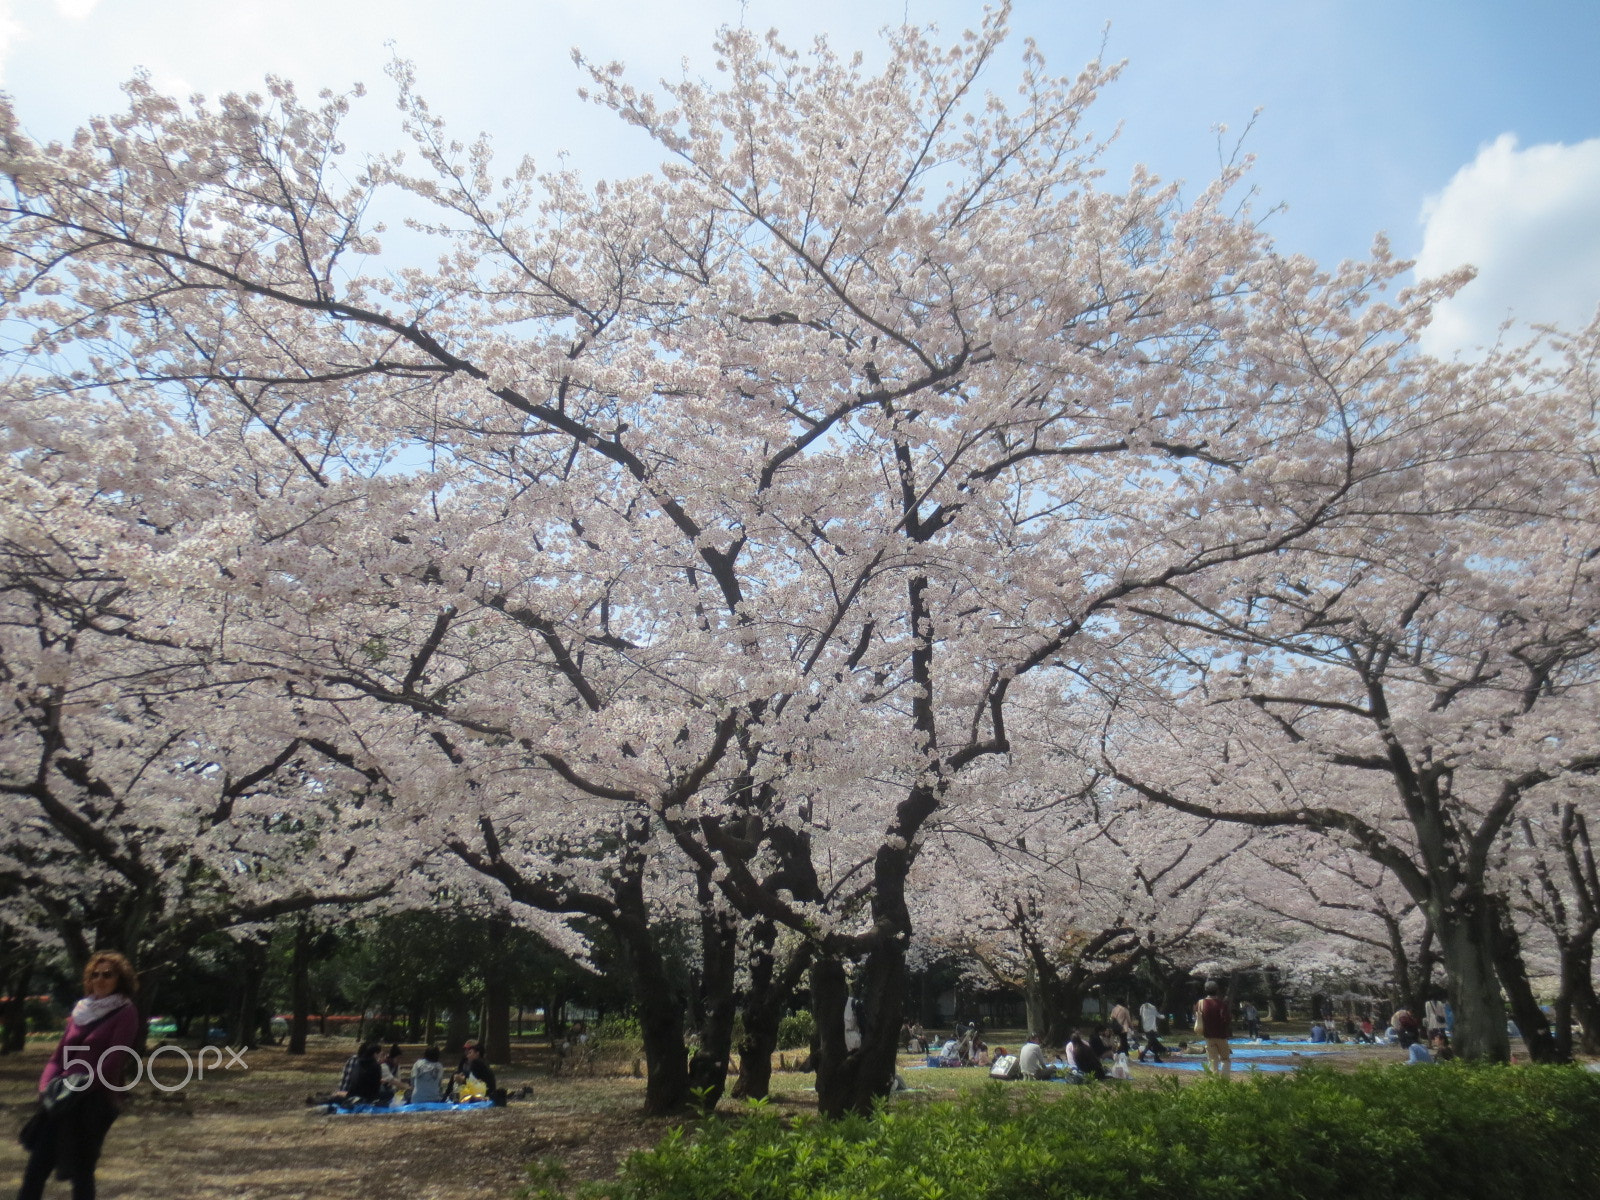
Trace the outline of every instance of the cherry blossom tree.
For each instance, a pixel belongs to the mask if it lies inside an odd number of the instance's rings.
[[[992,984],[1019,990],[1027,999],[1029,1027],[1050,1043],[1064,1042],[1091,993],[1108,985],[1126,989],[1140,971],[1182,969],[1223,953],[1234,939],[1225,919],[1219,921],[1218,869],[1249,840],[1237,827],[1183,818],[1115,787],[1077,803],[1070,762],[1058,761],[1037,776],[1018,761],[1006,772],[990,771],[966,781],[968,799],[952,804],[931,828],[912,876],[918,944],[971,963]]]
[[[1397,367],[1439,287],[1379,298],[1407,268],[1385,252],[1330,273],[1277,253],[1233,199],[1237,167],[1190,197],[1140,171],[1120,191],[1103,185],[1085,115],[1112,69],[1056,79],[1027,45],[1012,99],[980,91],[1006,44],[1004,9],[948,50],[911,28],[890,34],[882,70],[729,30],[716,43],[722,81],[634,89],[616,68],[587,64],[596,100],[653,137],[668,159],[654,176],[591,187],[525,163],[502,174],[485,143],[454,143],[399,67],[402,108],[420,163],[349,161],[338,138],[347,99],[304,104],[289,84],[185,107],[135,80],[127,113],[94,122],[68,145],[37,145],[2,111],[6,293],[29,336],[19,404],[105,396],[150,438],[190,444],[177,488],[138,469],[128,482],[186,538],[175,588],[206,593],[210,626],[182,638],[309,722],[351,771],[382,782],[397,831],[429,839],[533,907],[604,911],[651,941],[651,878],[704,881],[728,915],[810,940],[822,1112],[865,1111],[888,1086],[904,997],[910,873],[927,831],[967,772],[1012,752],[1009,715],[1025,681],[1048,674],[1072,689],[1131,632],[1140,596],[1232,587],[1239,565],[1406,506],[1393,481],[1396,436],[1440,419]],[[391,194],[432,205],[437,266],[385,265],[374,210]],[[651,1019],[653,1104],[685,1100],[666,1016]],[[868,1037],[850,1051],[841,1026],[847,964],[856,964]]]
[[[262,703],[248,679],[216,677],[205,658],[184,642],[209,616],[171,593],[171,570],[182,554],[157,505],[141,506],[130,496],[138,470],[156,468],[163,452],[112,408],[14,388],[0,395],[9,471],[0,489],[0,791],[9,796],[0,826],[0,870],[13,892],[77,967],[99,946],[121,948],[141,970],[147,1007],[175,959],[208,935],[318,906],[367,902],[394,889],[355,858],[374,822],[354,776],[282,704]]]
[[[1346,847],[1332,847],[1289,828],[1271,838],[1255,838],[1249,852],[1255,864],[1245,872],[1244,894],[1249,904],[1283,927],[1280,943],[1269,950],[1271,959],[1292,974],[1308,973],[1300,961],[1309,950],[1325,961],[1328,956],[1311,947],[1319,936],[1346,957],[1349,975],[1383,983],[1381,993],[1396,1006],[1403,1003],[1419,1014],[1434,980],[1437,957],[1434,934],[1421,910],[1386,869]]]
[[[1586,1055],[1600,1052],[1600,1004],[1597,1000],[1593,972],[1595,937],[1600,931],[1600,877],[1597,873],[1590,829],[1594,803],[1590,787],[1542,788],[1565,795],[1541,795],[1538,791],[1520,813],[1508,847],[1507,861],[1499,868],[1515,906],[1530,920],[1535,932],[1552,943],[1558,987],[1554,1005],[1553,1035],[1557,1058],[1570,1061],[1574,1050],[1574,1024],[1581,1027],[1580,1047]]]
[[[1451,398],[1454,417],[1436,407],[1436,422],[1395,473],[1432,512],[1389,521],[1354,539],[1325,536],[1314,549],[1281,557],[1229,591],[1204,594],[1177,586],[1142,612],[1168,623],[1165,661],[1112,703],[1117,713],[1097,753],[1113,776],[1152,799],[1191,814],[1265,828],[1297,828],[1325,836],[1387,868],[1427,917],[1448,976],[1463,1054],[1502,1060],[1508,1055],[1501,989],[1536,1056],[1551,1053],[1494,869],[1502,840],[1529,797],[1553,783],[1594,773],[1595,553],[1591,330],[1566,359],[1542,365],[1529,356],[1509,355],[1475,367],[1418,364],[1418,394]]]

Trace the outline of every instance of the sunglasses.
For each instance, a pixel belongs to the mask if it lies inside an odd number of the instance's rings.
[[[97,970],[89,973],[88,977],[92,979],[107,978],[113,979],[117,977],[117,972],[113,970]]]

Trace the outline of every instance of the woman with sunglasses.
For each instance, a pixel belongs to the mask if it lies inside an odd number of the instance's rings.
[[[47,1112],[44,1105],[23,1130],[23,1142],[30,1154],[17,1200],[39,1200],[52,1170],[62,1179],[71,1179],[73,1200],[94,1200],[95,1190],[94,1172],[106,1134],[120,1108],[125,1071],[134,1057],[139,1025],[137,1006],[133,1002],[138,980],[128,959],[115,952],[98,952],[91,957],[83,973],[85,996],[76,1003],[63,1035],[41,1074],[39,1089],[42,1097],[57,1079],[65,1077],[71,1094]]]

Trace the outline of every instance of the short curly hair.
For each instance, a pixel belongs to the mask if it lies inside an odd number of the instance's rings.
[[[91,975],[97,967],[107,966],[114,970],[117,980],[117,992],[131,997],[137,994],[139,986],[137,974],[128,959],[120,953],[112,951],[98,951],[92,955],[85,966],[83,974],[83,987],[86,994],[91,992]]]

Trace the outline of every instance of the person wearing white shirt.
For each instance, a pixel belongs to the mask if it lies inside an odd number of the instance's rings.
[[[1043,1052],[1038,1042],[1037,1035],[1030,1033],[1021,1050],[1019,1057],[1019,1067],[1023,1079],[1040,1080],[1048,1080],[1054,1077],[1054,1071],[1044,1060]]]

